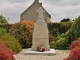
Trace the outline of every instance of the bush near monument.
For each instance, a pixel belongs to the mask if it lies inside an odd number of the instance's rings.
[[[68,36],[70,38],[68,38],[71,44],[73,42],[71,41],[77,40],[75,39],[80,38],[80,16],[77,18],[76,18],[73,24],[70,29]]]
[[[70,44],[71,44],[73,41],[76,40],[77,38],[80,38],[80,16],[78,18],[76,18],[70,29],[67,32],[61,35],[57,41],[54,42],[58,45],[56,45],[57,49],[67,49],[67,47],[69,47]],[[62,39],[62,38],[64,38]],[[63,41],[61,42],[61,41]],[[63,43],[62,43],[63,42]],[[60,46],[60,47],[59,47]]]
[[[10,50],[14,52],[18,53],[22,50],[21,46],[17,40],[18,39],[16,39],[12,36],[9,35],[11,34],[4,34],[4,35],[0,37],[0,41],[3,41]]]
[[[18,38],[18,42],[21,44],[22,48],[27,48],[31,47],[32,41],[32,34],[34,26],[34,23],[28,20],[24,20],[18,23],[14,24],[10,30],[10,34],[13,35],[17,40]]]
[[[61,38],[57,41],[56,42],[56,48],[59,49],[63,50],[64,49],[68,49],[69,44],[68,43],[67,39],[65,38]]]
[[[3,28],[0,27],[0,37],[8,32],[7,31],[7,30]]]
[[[76,39],[78,40],[73,41],[69,48],[70,48],[71,51],[68,57],[63,60],[80,60],[80,38]]]
[[[72,22],[61,22],[59,23],[48,23],[48,29],[50,33],[52,33],[53,36],[55,36],[56,32],[59,32],[61,34],[66,32],[70,29],[72,24],[74,23]]]
[[[61,35],[68,40],[69,44],[70,44],[75,40],[78,38],[80,38],[80,16],[77,18],[76,18],[70,29],[71,30],[68,30],[64,35],[66,36]]]
[[[56,49],[56,43],[57,42],[53,41],[49,43],[51,49],[52,48]]]
[[[15,53],[8,49],[6,45],[1,41],[0,42],[0,60],[15,60],[15,58],[13,56]]]

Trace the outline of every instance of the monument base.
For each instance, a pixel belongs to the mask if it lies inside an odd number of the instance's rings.
[[[28,48],[27,51],[26,50],[24,54],[27,55],[55,55],[56,54],[55,49],[50,49],[50,51],[41,52],[37,51],[31,51],[31,48]]]

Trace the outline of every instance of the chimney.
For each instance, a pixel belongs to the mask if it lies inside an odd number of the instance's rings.
[[[42,7],[42,3],[39,3],[40,7]]]
[[[39,0],[34,0],[34,2],[38,2],[39,4]]]

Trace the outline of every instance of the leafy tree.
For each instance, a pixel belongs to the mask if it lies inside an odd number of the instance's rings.
[[[4,23],[2,24],[8,23],[5,17],[1,15],[0,16],[0,23]]]
[[[22,50],[21,46],[16,38],[15,38],[9,34],[4,34],[4,35],[0,37],[0,41],[3,41],[10,50],[14,52],[18,53]]]
[[[32,33],[33,31],[34,23],[27,20],[23,21],[22,21],[18,23],[14,24],[10,30],[10,34],[13,35],[17,40],[18,38],[18,40],[22,46],[23,48],[30,47],[32,42]]]
[[[65,17],[62,21],[61,19],[61,22],[69,22],[71,20],[68,18],[66,19]]]
[[[76,38],[80,38],[80,16],[77,18],[76,18],[70,29],[69,36],[71,38],[68,38],[72,41],[78,39]]]
[[[80,16],[77,18],[76,18],[70,29],[71,30],[69,30],[63,35],[61,36],[64,37],[68,40],[69,44],[70,44],[75,40],[79,38],[80,38]]]
[[[3,28],[0,27],[0,37],[6,33],[7,33],[7,30]]]
[[[56,44],[56,48],[59,49],[67,49],[69,46],[73,41],[78,39],[79,37],[80,39],[80,16],[77,18],[76,18],[70,29],[65,33],[63,33],[59,39],[55,42]],[[64,43],[64,44],[63,45],[63,43]]]

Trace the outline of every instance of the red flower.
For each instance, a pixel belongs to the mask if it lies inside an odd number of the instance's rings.
[[[3,42],[0,42],[0,60],[15,60],[13,56],[15,54],[10,50],[9,50]]]
[[[79,39],[73,42],[70,46],[71,47],[69,47],[71,51],[68,57],[69,58],[64,59],[67,60],[80,60],[80,37]]]
[[[68,56],[66,59],[63,60],[70,60]]]

